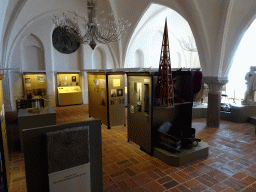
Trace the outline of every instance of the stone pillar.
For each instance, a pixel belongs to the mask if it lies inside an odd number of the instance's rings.
[[[227,77],[203,77],[203,82],[207,84],[209,88],[208,99],[207,118],[207,127],[219,128],[220,118],[220,112],[221,96],[221,92],[222,88],[228,81]]]

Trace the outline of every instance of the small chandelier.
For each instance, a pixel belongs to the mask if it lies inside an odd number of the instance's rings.
[[[54,16],[53,22],[55,26],[60,28],[67,33],[69,33],[69,36],[76,39],[79,43],[84,44],[89,44],[93,51],[97,44],[105,44],[117,41],[121,39],[126,32],[128,28],[131,24],[126,20],[122,18],[115,21],[113,15],[113,13],[104,17],[104,12],[101,12],[99,18],[96,18],[96,2],[93,2],[93,0],[87,0],[88,17],[88,21],[85,15],[83,19],[85,23],[83,26],[85,33],[83,36],[78,24],[78,16],[76,11],[73,19],[74,25],[71,25],[67,17],[65,12],[62,17]]]

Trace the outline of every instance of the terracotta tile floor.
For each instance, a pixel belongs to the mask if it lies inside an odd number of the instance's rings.
[[[128,191],[136,192],[143,191],[153,192],[162,191],[182,192],[191,191],[219,192],[246,191],[252,192],[256,190],[256,143],[255,126],[248,123],[234,123],[226,121],[221,121],[220,128],[205,128],[206,119],[197,119],[193,121],[193,128],[196,128],[196,137],[201,139],[209,144],[209,157],[198,160],[181,167],[175,167],[169,166],[157,159],[141,151],[138,146],[131,142],[127,142],[127,127],[115,127],[110,130],[102,125],[102,144],[103,166],[103,178],[104,192],[113,191],[113,192]],[[10,153],[11,167],[11,180],[10,191],[26,191],[25,176],[23,157],[22,153],[16,152]],[[84,119],[88,119],[88,109],[86,105],[56,108],[58,123],[65,123],[73,121],[80,121]]]

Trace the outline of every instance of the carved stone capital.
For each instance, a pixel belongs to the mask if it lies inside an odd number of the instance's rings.
[[[218,77],[207,76],[203,77],[203,82],[207,84],[209,87],[209,93],[216,94],[221,94],[222,87],[226,84],[228,83],[228,78],[226,77]]]

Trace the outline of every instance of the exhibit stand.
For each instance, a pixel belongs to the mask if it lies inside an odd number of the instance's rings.
[[[3,91],[2,82],[2,78],[5,76],[2,74],[0,74],[0,120],[1,124],[0,125],[1,129],[0,136],[0,163],[1,167],[0,172],[0,191],[4,191],[2,192],[8,191],[8,184],[10,184],[10,173],[9,168],[10,164],[9,162],[8,145],[6,131],[5,113],[4,106]]]
[[[109,129],[114,126],[125,125],[125,72],[87,72],[88,76],[88,84],[89,106],[89,116],[95,118],[100,118],[102,123],[102,124],[106,125]]]
[[[49,186],[50,191],[53,192],[75,191],[78,192],[91,191],[90,180],[90,172],[89,149],[89,126],[81,126],[78,127],[61,130],[46,133],[47,141],[48,168]]]
[[[36,112],[29,112],[28,109],[19,109],[18,112],[18,122],[20,137],[21,147],[22,152],[23,150],[23,142],[22,131],[28,129],[39,127],[54,125],[56,125],[56,114],[54,110],[50,107],[46,107]]]
[[[157,143],[157,130],[164,122],[170,122],[174,128],[191,127],[192,121],[193,92],[192,88],[193,74],[191,71],[172,71],[174,91],[174,105],[166,107],[160,105],[156,93],[158,72],[133,72],[127,73],[128,91],[128,141],[132,141],[138,145],[139,145],[142,150],[152,155],[154,155],[168,164],[172,165],[179,166],[188,161],[179,158],[187,158],[182,154],[181,157],[169,158],[172,154],[165,150],[158,150]],[[202,148],[206,150],[195,157],[199,158],[208,155],[208,145],[204,145]],[[181,163],[174,163],[171,161],[177,161],[177,158]],[[200,146],[198,149],[201,150]]]
[[[57,83],[58,101],[58,105],[61,106],[70,105],[81,104],[83,103],[82,98],[82,93],[80,85],[80,77],[79,73],[57,73]]]
[[[101,192],[103,191],[102,168],[102,157],[101,124],[100,118],[86,121],[66,124],[56,125],[23,130],[22,132],[23,136],[24,154],[26,177],[27,187],[27,191],[48,192],[46,191],[55,192],[95,192],[93,191]]]

